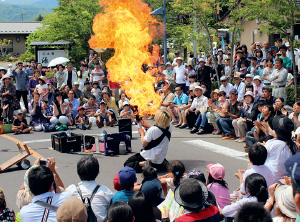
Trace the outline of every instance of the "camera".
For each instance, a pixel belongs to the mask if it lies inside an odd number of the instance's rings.
[[[40,166],[46,166],[49,161],[50,160],[44,159],[40,159],[40,163],[39,161]]]

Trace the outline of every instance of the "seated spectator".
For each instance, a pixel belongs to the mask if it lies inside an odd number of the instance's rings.
[[[189,86],[189,90],[193,89],[197,86],[198,86],[197,82],[195,82],[196,80],[196,76],[194,75],[193,75],[189,76],[189,78],[190,85]]]
[[[265,178],[264,177],[257,173],[253,173],[246,178],[245,183],[245,190],[248,190],[249,196],[245,198],[241,199],[236,202],[226,206],[221,210],[220,214],[224,216],[225,217],[235,218],[235,217],[242,206],[248,203],[260,203],[265,204],[268,198],[268,189]]]
[[[78,82],[74,82],[74,84],[73,89],[75,94],[75,98],[76,98],[81,102],[83,99],[83,94],[81,90],[79,89],[80,85],[80,83]],[[83,84],[82,85],[83,87]]]
[[[133,123],[134,121],[135,115],[131,109],[129,104],[128,102],[123,104],[123,109],[120,113],[120,119],[125,118],[130,118]]]
[[[96,99],[97,102],[98,100],[98,99],[100,96],[101,91],[99,87],[98,82],[93,82],[92,87],[93,87],[91,91],[92,95],[94,95]]]
[[[75,118],[74,120],[75,122],[76,127],[83,130],[90,129],[91,129],[92,125],[92,123],[89,123],[89,119],[88,118],[85,114],[85,109],[83,107],[79,107],[78,110],[78,114]]]
[[[168,85],[164,86],[162,90],[163,94],[161,95],[162,99],[161,106],[158,108],[161,110],[167,110],[167,109],[171,104],[174,100],[175,99],[175,95],[170,91],[170,87],[171,86]]]
[[[96,122],[97,117],[96,119],[95,115],[98,109],[98,104],[97,106],[96,100],[94,95],[90,95],[90,96],[87,103],[83,105],[84,110],[85,108],[86,116],[89,118],[89,122]]]
[[[107,186],[103,185],[98,185],[96,179],[99,174],[100,167],[97,159],[93,156],[87,155],[79,160],[77,164],[77,173],[81,181],[78,185],[73,184],[69,186],[65,191],[71,194],[71,195],[80,199],[85,198],[91,198],[92,193],[96,192],[93,198],[90,200],[92,209],[98,221],[103,221],[106,217],[109,204],[113,195],[111,191]]]
[[[129,102],[129,99],[127,98],[125,93],[122,93],[121,96],[121,98],[118,102],[119,110],[122,110],[123,109],[123,105],[125,102]]]
[[[201,182],[195,179],[189,178],[182,182],[175,190],[175,201],[184,208],[187,213],[174,219],[175,222],[180,221],[200,221],[205,220],[213,222],[220,222],[220,215],[219,211],[217,207],[213,205],[209,205],[205,204],[207,200],[204,191],[208,192],[206,186]],[[163,215],[163,222],[168,222],[168,215]]]
[[[113,112],[112,117],[116,122],[118,115],[118,111],[117,102],[114,97],[111,96],[110,90],[107,86],[108,89],[103,88],[103,90],[100,96],[101,96],[102,99],[101,102],[103,99],[106,104],[107,108],[110,112]],[[100,106],[100,103],[99,104]]]
[[[250,174],[257,173],[261,175],[265,178],[267,185],[267,187],[270,187],[275,181],[274,177],[271,171],[265,164],[268,155],[267,151],[265,147],[261,145],[255,144],[250,147],[248,156],[250,161],[251,165],[250,169],[244,170],[239,170],[239,174],[235,174],[236,176],[240,181],[240,192],[243,196],[247,194],[247,190],[245,190],[245,181],[246,179]]]
[[[106,104],[104,101],[100,102],[99,108],[94,116],[97,117],[96,123],[99,129],[107,125],[110,125],[112,128],[114,125],[115,120],[113,118],[113,112],[109,111],[111,110],[106,109]]]
[[[242,102],[244,98],[245,90],[245,82],[244,84],[241,80],[240,73],[238,72],[236,72],[234,76],[234,80],[235,84],[234,87],[238,92],[238,102]]]
[[[68,98],[64,100],[64,101],[68,103],[70,108],[71,108],[72,117],[73,119],[78,115],[78,111],[77,111],[80,105],[80,101],[76,98],[75,99],[75,94],[74,90],[69,90],[68,94]]]
[[[281,115],[288,115],[288,113],[284,106],[284,99],[282,98],[277,98],[275,101],[274,110],[275,114],[274,112],[274,116]]]
[[[222,139],[226,140],[227,139],[234,139],[235,137],[233,133],[232,132],[233,127],[232,122],[235,118],[236,119],[240,117],[240,110],[237,108],[242,105],[237,101],[238,93],[236,89],[232,89],[230,92],[230,103],[228,107],[228,111],[225,112],[225,115],[226,113],[228,117],[223,118],[221,117],[217,118],[216,121],[217,124],[219,129],[222,131]]]
[[[294,124],[294,129],[298,128],[300,125],[300,101],[296,101],[294,104],[293,109],[293,113],[290,114],[289,117],[293,122]]]
[[[258,75],[260,75],[260,62],[257,61],[259,60],[255,57],[251,57],[251,61],[250,66],[248,69],[248,73],[252,74],[254,77]]]
[[[0,93],[1,101],[1,109],[3,109],[3,113],[2,115],[3,119],[8,119],[8,120],[11,124],[13,120],[13,114],[14,110],[16,110],[20,108],[19,103],[16,99],[16,88],[11,82],[11,77],[7,74],[5,74],[2,78],[2,80],[1,80],[3,83],[1,87]]]
[[[217,122],[216,124],[216,119],[220,117],[220,116],[225,117],[226,117],[226,114],[225,113],[227,109],[229,104],[227,99],[226,98],[226,93],[217,89],[214,91],[213,91],[214,95],[212,95],[212,101],[210,98],[208,101],[209,109],[206,116],[208,120],[208,123],[212,124],[214,128],[214,130],[212,133],[213,135],[220,134],[221,132],[221,131],[218,127]],[[214,92],[219,92],[218,98],[216,93],[214,93]]]
[[[230,191],[229,191],[227,182],[224,180],[225,174],[225,168],[220,164],[208,164],[207,166],[208,178],[206,183],[207,185],[208,191],[212,192],[214,195],[216,199],[218,205],[220,209],[222,209],[226,206],[231,204],[230,197]]]
[[[112,197],[110,203],[112,204],[118,201],[121,201],[128,202],[132,195],[135,193],[134,188],[134,183],[137,181],[136,174],[135,170],[133,168],[126,166],[120,170],[118,174],[119,178],[119,181],[122,186],[123,190],[121,190],[115,193]]]
[[[249,118],[252,113],[252,112],[254,105],[254,100],[253,93],[249,91],[245,94],[244,99],[246,104],[244,106],[240,107],[241,114],[240,118],[234,119],[232,123],[233,126],[235,131],[236,136],[240,138],[234,141],[239,142],[245,142],[246,140],[246,134],[249,128],[251,129],[251,126],[253,126],[251,118],[249,122]]]
[[[23,119],[23,112],[21,109],[16,111],[16,117],[17,117],[13,122],[12,127],[12,131],[16,134],[30,133],[30,132],[33,128],[30,126],[28,126],[27,121],[24,117]]]
[[[39,222],[48,217],[48,221],[56,221],[56,212],[52,210],[48,210],[38,201],[44,202],[50,204],[55,207],[58,207],[71,195],[65,192],[57,194],[57,193],[53,194],[52,192],[55,188],[54,187],[54,175],[48,167],[42,166],[38,166],[30,171],[28,174],[28,182],[30,191],[33,196],[32,203],[25,206],[21,209],[20,214],[22,221],[26,222],[27,221],[35,222]]]
[[[263,94],[263,98],[260,99],[262,100],[269,104],[273,106],[275,104],[276,98],[272,96],[272,88],[268,86],[264,86],[262,90]]]
[[[84,84],[84,88],[82,90],[83,95],[83,99],[81,104],[84,103],[86,103],[92,94],[91,91],[91,89],[92,91],[91,86],[89,81],[85,81]]]
[[[253,81],[254,83],[254,97],[256,100],[256,102],[261,98],[263,97],[263,93],[262,90],[265,85],[262,82],[261,77],[257,75],[258,76],[255,76]]]
[[[188,105],[189,98],[183,91],[182,87],[180,86],[176,86],[175,90],[176,96],[175,98],[168,108],[168,110],[171,115],[172,119],[172,123],[173,125],[177,124],[176,126],[178,127],[182,125],[183,121],[183,116]],[[175,116],[179,116],[179,122],[177,121]]]
[[[243,78],[246,76],[248,70],[248,66],[246,65],[248,65],[248,61],[247,60],[243,60],[241,63],[241,68],[239,70],[242,79]]]
[[[48,101],[49,89],[48,85],[46,83],[46,76],[40,76],[39,79],[39,83],[40,84],[36,85],[35,92],[37,92],[40,96],[40,100],[43,101]]]
[[[220,79],[220,80],[222,84],[220,87],[220,91],[224,91],[226,93],[226,97],[229,98],[230,91],[234,88],[232,84],[230,83],[228,83],[228,78],[224,76],[223,75]]]
[[[123,201],[113,203],[110,207],[109,206],[107,218],[107,222],[134,222],[134,218],[133,213],[131,208],[127,203]]]
[[[53,103],[53,112],[54,116],[50,119],[50,123],[55,124],[57,124],[59,121],[61,124],[68,125],[72,125],[73,121],[71,111],[71,109],[68,102],[63,101],[63,99],[62,95],[60,92],[56,92],[55,95],[55,100]]]
[[[246,74],[245,79],[245,84],[247,85],[248,84],[252,84],[253,82],[253,75],[251,74]]]
[[[7,207],[7,206],[3,189],[1,187],[0,189],[0,221],[7,222],[14,222],[15,220],[15,214],[13,210],[8,208]]]
[[[271,216],[269,212],[264,208],[262,204],[258,203],[246,203],[241,207],[236,216],[234,221],[237,222],[271,222],[273,221]]]
[[[40,95],[36,92],[35,91],[32,95],[32,102],[30,102],[29,107],[29,111],[31,116],[30,119],[30,124],[33,128],[33,130],[37,131],[41,131],[44,129],[43,124],[48,122],[47,118],[44,117],[42,107],[43,106],[41,101],[40,100]]]
[[[66,201],[61,204],[57,211],[56,216],[57,222],[87,222],[88,218],[87,210],[85,206],[82,201],[75,197],[69,197]]]
[[[193,100],[191,107],[189,108],[185,111],[185,115],[183,117],[183,125],[182,125],[178,128],[182,128],[182,129],[187,127],[187,115],[189,115],[189,112],[194,111],[197,116],[197,119],[195,123],[194,127],[191,132],[191,133],[195,133],[199,132],[204,133],[205,131],[205,127],[207,123],[206,114],[207,111],[209,106],[208,103],[208,98],[203,95],[203,89],[199,86],[198,86],[194,88],[194,93],[196,97]]]

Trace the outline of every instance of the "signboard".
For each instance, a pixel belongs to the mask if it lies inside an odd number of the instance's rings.
[[[224,39],[226,36],[226,32],[224,31],[218,31],[218,37],[221,38],[223,37]]]
[[[43,67],[47,67],[51,60],[52,60],[58,57],[63,57],[67,58],[68,57],[68,53],[67,53],[63,50],[39,50],[37,54],[38,58],[37,59],[38,63],[41,63]]]

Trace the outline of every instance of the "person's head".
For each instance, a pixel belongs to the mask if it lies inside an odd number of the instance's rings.
[[[103,90],[101,94],[101,97],[108,100],[110,99],[111,95],[109,90],[103,88]]]
[[[293,111],[296,113],[300,113],[300,101],[298,100],[294,103],[293,107]]]
[[[177,57],[176,62],[178,66],[181,66],[183,62],[183,59],[181,57]]]
[[[62,100],[62,93],[58,91],[59,92],[56,92],[54,96],[55,100],[55,102],[61,102]]]
[[[33,102],[36,104],[39,102],[40,98],[40,97],[39,93],[35,92],[32,93]]]
[[[30,171],[28,174],[28,182],[29,188],[32,194],[35,196],[45,193],[50,191],[52,186],[53,186],[54,181],[54,177],[52,172],[48,167],[42,166],[38,166]]]
[[[226,87],[228,82],[228,78],[226,76],[222,76],[220,79],[221,82],[224,87]]]
[[[261,113],[264,106],[264,105],[268,104],[263,100],[259,100],[258,103],[257,102],[259,112]]]
[[[281,58],[277,58],[275,62],[275,68],[279,70],[283,68],[283,59]]]
[[[259,75],[258,75],[254,77],[253,81],[256,86],[260,86],[261,84],[261,79]]]
[[[210,64],[212,63],[212,56],[208,55],[210,56],[207,56],[207,63]]]
[[[284,98],[277,98],[275,101],[275,103],[276,107],[281,108],[284,106]]]
[[[17,67],[21,72],[23,68],[23,63],[22,62],[18,62],[17,65]]]
[[[215,101],[217,101],[219,98],[220,90],[219,89],[215,89],[215,90],[211,92],[211,98]]]
[[[274,67],[273,66],[273,59],[269,59],[268,57],[267,62],[267,66],[270,68]]]
[[[177,85],[175,89],[176,94],[179,96],[181,95],[183,91],[182,87],[183,86]]]
[[[247,53],[247,46],[244,44],[242,44],[241,49],[244,53]]]
[[[87,155],[80,159],[77,164],[77,173],[81,181],[94,181],[98,175],[99,173],[100,168],[98,160],[94,157],[90,155]]]
[[[11,81],[11,77],[7,74],[6,74],[2,77],[2,81],[3,81],[5,85],[9,85]]]
[[[85,81],[84,84],[84,85],[86,89],[90,89],[91,87],[90,82],[89,81]]]
[[[269,99],[271,97],[272,93],[272,88],[268,86],[264,86],[262,89],[263,94],[264,98]]]
[[[191,75],[189,78],[190,82],[193,83],[195,82],[196,78],[196,76],[195,75]]]
[[[229,66],[230,64],[230,59],[225,59],[225,66]]]
[[[106,108],[106,104],[104,100],[102,100],[99,105],[100,110],[105,110]]]
[[[278,186],[276,187],[274,195],[275,195],[275,199],[274,214],[280,212],[276,212],[276,210],[281,212],[280,213],[284,216],[282,217],[287,219],[289,218],[294,219],[293,221],[295,220],[297,216],[297,212],[295,202],[293,195],[293,190],[292,186],[286,185],[281,185],[283,186]]]
[[[75,94],[74,90],[69,90],[68,94],[68,98],[71,100],[73,100],[75,98]]]
[[[243,60],[241,63],[241,68],[245,68],[247,65],[247,61]]]
[[[269,104],[265,104],[262,109],[262,115],[265,117],[267,117],[273,114],[274,110],[274,107],[273,106]]]
[[[204,58],[200,58],[199,61],[200,68],[201,66],[202,68],[205,66],[205,62]]]
[[[120,99],[121,97],[122,102],[123,101],[127,98],[126,97],[125,93],[122,93]]]
[[[257,62],[257,57],[251,57],[251,66],[254,67],[256,66]]]
[[[118,202],[114,202],[108,209],[107,214],[107,222],[134,222],[134,218],[132,209],[131,208],[126,202],[122,201],[116,201]]]
[[[234,76],[234,80],[235,84],[239,84],[241,80],[240,75],[242,73],[236,72]]]
[[[267,50],[269,49],[269,42],[267,41],[265,41],[263,45],[264,49]]]
[[[196,86],[193,91],[194,91],[195,96],[200,97],[201,97],[203,93],[203,89],[199,86]]]
[[[143,172],[142,173],[143,179],[145,180],[157,178],[157,170],[154,168],[149,166],[149,167],[144,168]]]
[[[257,203],[253,202],[251,203],[247,203],[242,206],[237,213],[234,220],[236,222],[271,222],[273,221],[271,216],[270,214],[264,207],[261,203]]]
[[[187,178],[192,178],[200,181],[205,184],[206,184],[206,179],[204,173],[198,170],[191,170],[193,171],[189,171],[187,174]]]
[[[220,91],[219,95],[219,99],[221,102],[225,102],[226,100],[226,92],[222,91]]]
[[[231,102],[235,102],[237,100],[238,96],[238,91],[235,89],[231,89],[229,94],[229,98]]]
[[[252,91],[246,91],[244,98],[244,101],[248,104],[252,104],[254,102],[254,98],[253,93]]]
[[[268,198],[268,189],[267,184],[265,178],[261,175],[257,173],[255,173],[246,177],[245,182],[245,188],[251,196],[255,196],[258,200],[258,202],[260,202],[265,203]]]
[[[96,100],[96,97],[94,95],[90,95],[89,100],[88,98],[88,102],[90,105],[94,105]]]
[[[250,83],[248,83],[245,88],[245,91],[248,92],[248,91],[253,92],[253,85]]]
[[[244,52],[241,50],[237,50],[236,55],[237,53],[237,58],[238,56],[241,60],[244,56]]]
[[[23,118],[23,111],[20,109],[19,108],[16,112],[16,115],[19,120],[22,120]]]
[[[73,88],[76,92],[79,88],[79,82],[74,82]]]
[[[130,106],[128,102],[125,102],[123,106],[123,108],[125,111],[129,111],[130,110]]]
[[[35,60],[31,60],[30,63],[30,67],[33,69],[35,69],[36,65]]]
[[[37,70],[38,68],[41,72],[42,68],[42,64],[41,63],[37,63]]]
[[[207,85],[204,83],[203,82],[200,86],[202,89],[202,94],[205,94],[207,91]]]
[[[261,43],[260,42],[256,42],[255,46],[256,44],[256,49],[259,49],[260,51],[261,47]]]
[[[213,165],[212,163],[207,165],[207,169],[208,177],[207,184],[213,183],[215,182],[220,184],[226,188],[227,188],[227,184],[224,180],[225,174],[225,169],[222,165],[218,163],[214,164]]]
[[[69,71],[70,73],[73,69],[73,64],[71,63],[70,62],[67,66],[68,73]]]
[[[6,208],[6,204],[4,192],[2,188],[0,188],[0,209],[2,209]]]
[[[83,116],[85,114],[85,110],[84,107],[78,107],[77,112],[78,110],[79,115]]]
[[[144,177],[140,190],[140,191],[144,193],[149,202],[150,202],[151,206],[156,207],[162,200],[161,196],[162,192],[162,185],[160,181],[157,177],[157,173],[156,176],[156,177],[148,175],[146,178]],[[152,171],[156,171],[154,168]],[[143,174],[144,175],[144,171]],[[152,174],[154,174],[153,172]]]
[[[254,165],[264,165],[265,162],[268,154],[266,148],[264,146],[257,144],[255,144],[250,147],[248,155],[250,162]]]
[[[58,64],[60,65],[57,65],[57,68],[59,72],[62,72],[64,70],[64,66],[62,64]]]
[[[135,222],[156,222],[152,206],[149,200],[143,192],[139,191],[136,191],[131,197],[128,202],[128,204],[131,208],[132,209],[135,220]]]
[[[251,74],[246,74],[245,79],[245,84],[249,84],[252,83],[253,79],[253,75]]]
[[[168,169],[170,173],[171,172],[174,176],[174,178],[173,182],[176,187],[180,182],[180,179],[183,175],[185,172],[185,167],[182,161],[178,160],[173,160]]]
[[[137,179],[136,177],[136,173],[134,169],[130,167],[126,166],[123,168],[118,172],[119,180],[120,183],[125,190],[132,190]]]
[[[154,119],[157,126],[162,128],[166,128],[170,126],[171,116],[169,112],[164,110],[158,110],[155,115]]]
[[[172,64],[169,62],[167,62],[165,68],[166,66],[166,70],[172,70]]]
[[[94,82],[93,84],[93,88],[96,89],[98,89],[99,85],[98,86],[98,82]]]
[[[58,222],[86,222],[88,218],[88,216],[86,208],[81,199],[80,199],[76,197],[72,196],[70,197],[60,205],[56,213],[56,218]]]
[[[218,49],[218,55],[221,56],[223,55],[223,50],[222,49]]]
[[[286,56],[287,48],[285,45],[281,45],[279,48],[279,51],[282,55],[284,58]]]
[[[283,42],[281,38],[277,40],[276,43],[278,48],[280,48],[282,46],[282,42]]]

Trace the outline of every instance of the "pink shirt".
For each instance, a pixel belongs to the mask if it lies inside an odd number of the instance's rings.
[[[217,202],[220,208],[222,209],[226,206],[231,204],[230,193],[229,189],[225,187],[218,183],[214,182],[215,183],[212,183],[207,186],[208,190],[208,191],[212,192],[215,196]]]

